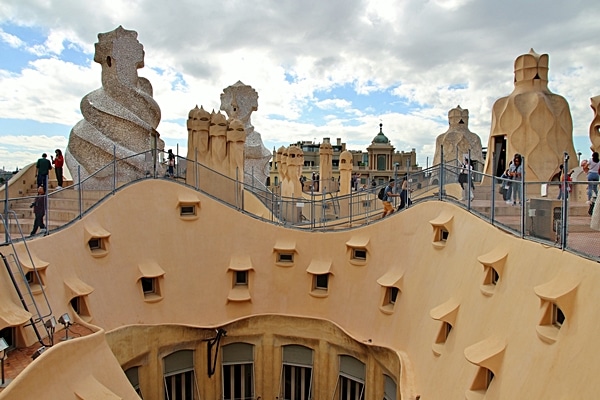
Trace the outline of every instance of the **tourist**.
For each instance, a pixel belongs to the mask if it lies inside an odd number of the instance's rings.
[[[393,192],[395,183],[394,179],[390,179],[389,183],[386,187],[384,191],[383,198],[382,200],[384,209],[382,217],[383,219],[386,215],[393,214],[394,210],[393,206],[390,200],[393,197],[399,197],[400,195]]]
[[[571,170],[568,174],[563,174],[561,184],[560,192],[558,198],[558,199],[562,199],[563,197],[563,192],[564,194],[564,198],[568,199],[568,195],[572,190],[572,173],[575,171]]]
[[[45,193],[46,189],[47,191],[47,186],[48,174],[52,167],[50,160],[47,159],[47,154],[43,153],[41,158],[37,160],[36,167],[37,187],[43,187]]]
[[[57,189],[62,189],[63,183],[63,172],[64,158],[60,149],[56,149],[55,152],[56,158],[55,158],[51,155],[52,164],[54,165],[55,173],[57,181]]]
[[[512,188],[510,180],[510,174],[509,169],[505,169],[507,170],[501,175],[501,188],[500,192],[503,196],[503,200],[508,204],[512,203],[511,202]],[[512,160],[509,165],[510,169],[510,165],[512,165]]]
[[[42,228],[42,233],[44,233],[46,228],[44,224],[44,219],[46,207],[45,200],[45,192],[42,186],[39,186],[37,192],[38,194],[31,206],[34,212],[35,218],[32,232],[30,233],[30,237],[36,234],[38,228]]]
[[[175,156],[172,151],[172,149],[169,149],[168,152],[168,176],[172,178],[174,177],[174,176]]]
[[[409,197],[409,192],[413,192],[408,187],[408,180],[406,176],[403,179],[401,188],[400,199],[400,204],[398,207],[398,211],[404,208],[405,207],[409,206],[413,203]]]
[[[588,187],[587,190],[587,204],[591,206],[592,193],[594,193],[593,197],[597,197],[598,193],[598,182],[600,178],[599,172],[600,164],[600,158],[598,152],[592,152],[592,158],[588,161],[587,166],[588,171],[587,172]]]
[[[521,155],[517,153],[514,157],[512,163],[509,168],[509,175],[511,179],[518,182],[511,183],[512,195],[513,199],[511,204],[516,205],[517,201],[521,205],[522,192],[523,188],[522,187],[521,181],[523,173],[522,159]]]
[[[474,191],[474,185],[472,173],[472,169],[473,169],[472,165],[467,157],[465,157],[464,162],[461,166],[460,174],[459,177],[459,181],[461,185],[462,191],[463,189],[462,196],[462,200],[466,200],[468,195],[469,196],[471,200],[474,198],[473,189]],[[468,185],[468,178],[471,174],[471,182],[470,187],[468,187],[468,193],[464,186],[464,183],[467,183],[467,187]]]
[[[559,193],[557,199],[561,200],[564,189],[564,183],[562,183],[564,178],[563,175],[564,166],[565,165],[561,164],[559,166],[558,179],[559,183],[560,181]]]

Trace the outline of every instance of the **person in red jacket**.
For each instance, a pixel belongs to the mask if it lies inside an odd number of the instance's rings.
[[[55,149],[56,158],[55,159],[52,155],[51,157],[53,166],[54,165],[55,170],[57,182],[57,189],[61,189],[63,185],[63,172],[64,158],[60,149]]]

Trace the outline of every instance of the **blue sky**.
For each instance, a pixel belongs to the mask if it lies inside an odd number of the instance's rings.
[[[436,137],[448,129],[447,111],[459,105],[470,110],[470,130],[480,136],[483,146],[487,147],[493,102],[511,93],[514,60],[531,49],[550,55],[549,90],[565,97],[571,106],[575,149],[589,156],[590,97],[599,95],[598,70],[600,8],[590,0],[550,5],[542,0],[491,2],[471,0],[332,0],[328,2],[311,1],[301,7],[286,2],[229,0],[215,3],[201,0],[192,8],[150,0],[89,3],[72,0],[4,0],[0,5],[0,166],[11,170],[35,161],[41,153],[67,147],[69,131],[82,117],[78,106],[83,96],[100,87],[100,66],[93,61],[97,33],[110,31],[119,26],[136,31],[145,51],[145,67],[137,72],[151,81],[162,115],[158,130],[168,146],[185,155],[187,135],[185,123],[189,110],[200,104],[206,109],[219,109],[221,90],[239,80],[253,87],[259,93],[259,106],[251,120],[269,150],[301,140],[343,139],[349,149],[365,150],[383,122],[383,130],[398,151],[416,150],[420,166],[433,159]]]

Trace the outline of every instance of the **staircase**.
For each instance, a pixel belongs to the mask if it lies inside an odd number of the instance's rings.
[[[45,218],[45,224],[47,219],[47,230],[50,231],[58,228],[72,221],[78,217],[80,213],[92,207],[101,199],[107,195],[110,191],[102,190],[87,190],[82,193],[81,207],[80,208],[79,192],[71,181],[63,181],[63,189],[56,189],[56,180],[50,180],[48,193],[47,214]],[[7,220],[10,235],[16,235],[20,233],[17,227],[15,219],[17,219],[24,234],[27,235],[32,231],[34,223],[35,217],[31,204],[37,195],[37,190],[34,183],[23,193],[22,197],[14,198],[9,200],[9,209],[12,213]],[[0,227],[0,233],[5,234],[5,226],[3,223]],[[0,209],[0,212],[4,212],[4,209]]]

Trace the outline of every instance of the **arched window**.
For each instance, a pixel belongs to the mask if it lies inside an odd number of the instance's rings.
[[[282,348],[283,352],[282,359],[282,371],[280,385],[280,398],[291,400],[307,400],[312,399],[311,393],[312,383],[313,350],[307,347],[296,345],[287,345]]]
[[[254,346],[246,343],[233,343],[222,347],[223,388],[223,400],[250,400],[254,399],[253,363],[253,356]]]
[[[196,378],[194,368],[194,352],[191,350],[181,350],[164,357],[163,362],[163,375],[165,391],[165,400],[179,399],[192,400],[199,399],[198,389],[196,385]]]

